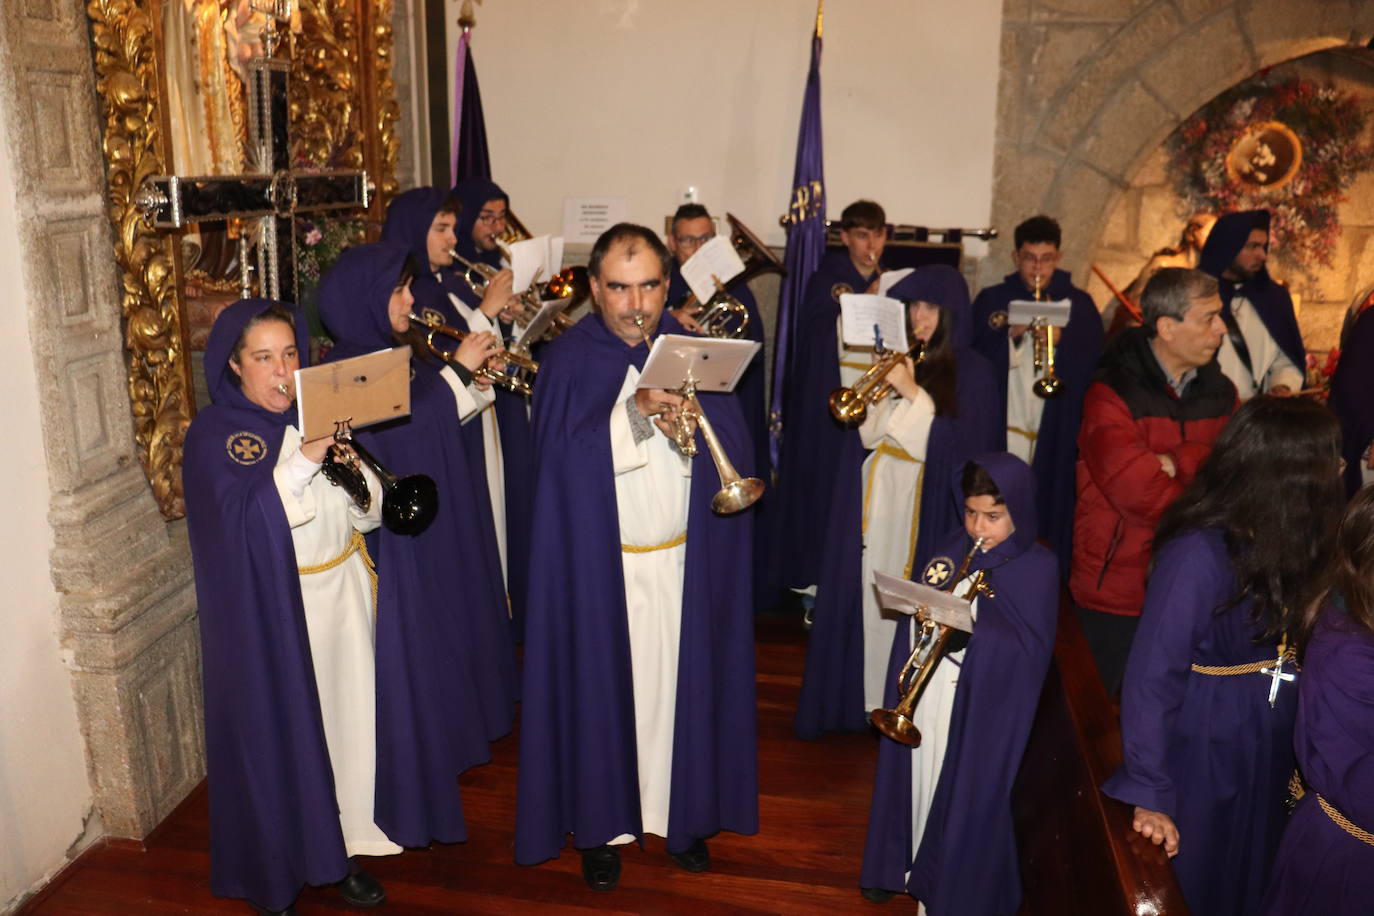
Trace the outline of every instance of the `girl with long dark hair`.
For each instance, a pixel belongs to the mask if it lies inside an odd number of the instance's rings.
[[[1123,764],[1102,791],[1135,807],[1133,827],[1170,854],[1183,894],[1194,912],[1212,914],[1251,913],[1259,904],[1284,822],[1283,802],[1294,761],[1292,738],[1296,706],[1293,653],[1307,610],[1321,597],[1342,501],[1339,424],[1325,407],[1304,399],[1262,396],[1245,403],[1222,432],[1196,479],[1165,514],[1155,535],[1155,557],[1139,628],[1128,660],[1122,699]]]
[[[1276,916],[1326,916],[1367,911],[1374,896],[1374,741],[1374,487],[1366,487],[1357,493],[1347,508],[1336,537],[1336,554],[1330,599],[1309,613],[1301,630],[1302,666],[1294,744],[1305,788],[1283,837],[1262,912]]]
[[[910,578],[914,556],[924,556],[959,520],[959,497],[953,485],[955,472],[969,456],[1001,446],[995,412],[994,379],[986,360],[969,348],[969,300],[966,282],[954,268],[939,265],[920,268],[891,288],[887,295],[906,304],[911,338],[927,344],[918,366],[908,356],[886,375],[897,395],[871,404],[853,448],[869,449],[859,480],[835,480],[822,567],[818,572],[817,604],[795,727],[800,737],[813,738],[828,730],[863,730],[869,711],[882,705],[887,665],[897,620],[880,609],[873,583],[873,570]]]

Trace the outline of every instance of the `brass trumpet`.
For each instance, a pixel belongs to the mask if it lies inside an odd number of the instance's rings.
[[[673,438],[680,452],[689,459],[694,458],[698,452],[692,425],[693,419],[701,431],[721,482],[721,489],[714,495],[711,505],[712,511],[721,515],[732,514],[743,510],[758,500],[767,488],[761,479],[753,477],[745,478],[740,475],[728,458],[709,420],[696,397],[696,382],[689,376],[675,393],[684,400],[676,412],[673,430]],[[634,319],[647,347],[653,346],[641,315],[637,314]]]
[[[527,356],[499,349],[495,355],[504,361],[506,369],[494,369],[484,363],[473,373],[515,394],[527,397],[531,395],[535,376],[538,371],[538,363]],[[468,332],[443,324],[436,318],[427,318],[412,312],[408,316],[410,320],[426,329],[425,343],[433,354],[448,362],[455,362],[453,353],[440,348],[433,342],[436,335],[446,336],[460,342],[468,336]]]
[[[750,321],[747,307],[727,292],[720,280],[716,279],[717,293],[705,304],[702,314],[695,319],[706,335],[718,338],[740,339],[746,336]],[[744,271],[732,279],[732,284],[746,283],[753,278],[770,272],[785,273],[783,265],[751,230],[731,214],[727,212],[726,217],[731,226],[731,243],[745,265]],[[695,294],[690,294],[679,308],[689,309],[700,304]]]
[[[1032,390],[1034,394],[1043,399],[1055,398],[1063,392],[1063,381],[1055,373],[1054,356],[1055,348],[1053,327],[1048,325],[1045,319],[1037,317],[1031,324],[1034,368],[1042,375],[1033,383]],[[1035,275],[1034,301],[1043,301],[1043,295],[1039,273]]]
[[[880,732],[895,741],[913,747],[920,746],[922,737],[911,716],[930,677],[946,653],[946,646],[954,628],[933,621],[925,617],[918,617],[919,629],[912,652],[897,677],[899,701],[893,709],[882,708],[872,711],[871,721]],[[987,581],[985,570],[979,570],[973,576],[963,597],[971,602],[980,594],[995,598],[994,590]],[[978,537],[963,560],[948,589],[951,593],[956,585],[965,578],[973,558],[985,540]]]
[[[914,355],[915,365],[919,366],[927,353],[925,341],[917,341],[909,351],[894,351],[886,353],[849,387],[836,388],[829,396],[828,401],[832,416],[841,423],[848,426],[860,425],[865,419],[868,407],[890,396],[895,391],[887,379],[888,375],[902,359]]]

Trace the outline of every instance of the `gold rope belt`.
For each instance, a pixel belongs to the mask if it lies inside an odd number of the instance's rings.
[[[890,443],[885,438],[874,451],[878,454],[883,455],[907,462],[916,463],[918,460],[899,447]]]
[[[622,553],[644,554],[669,549],[685,544],[688,532],[684,531],[679,535],[668,541],[655,545],[642,546],[638,545],[621,544]]]
[[[1374,835],[1354,824],[1319,794],[1316,795],[1318,803],[1332,821],[1353,837],[1367,844],[1374,846]]]
[[[355,553],[361,553],[365,565],[371,581],[372,602],[375,615],[377,605],[378,591],[378,579],[374,562],[367,549],[364,536],[359,530],[353,529],[350,539],[342,553],[329,561],[315,565],[298,567],[298,574],[303,575],[315,574],[327,571],[341,565]]]
[[[1038,439],[1038,433],[1025,430],[1011,426],[1007,426],[1007,432],[1015,433],[1033,441]]]
[[[1206,666],[1194,664],[1190,667],[1193,672],[1212,676],[1227,676],[1257,673],[1263,669],[1275,665],[1275,659],[1258,661],[1241,665],[1225,666]],[[1295,659],[1295,655],[1291,650],[1284,653],[1282,659],[1282,664],[1291,664]]]

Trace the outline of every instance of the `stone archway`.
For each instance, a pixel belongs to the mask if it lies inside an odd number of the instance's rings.
[[[1348,0],[1005,0],[994,171],[993,224],[1004,230],[981,265],[980,281],[987,284],[1009,269],[1010,228],[1030,214],[1047,211],[1064,225],[1066,262],[1076,270],[1075,281],[1083,286],[1107,217],[1143,160],[1192,112],[1225,89],[1261,69],[1320,49],[1365,45],[1374,34],[1374,4]]]

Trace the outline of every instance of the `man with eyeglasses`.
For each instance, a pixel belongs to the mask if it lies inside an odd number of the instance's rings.
[[[665,245],[673,256],[667,300],[672,315],[686,328],[693,331],[701,331],[695,319],[702,312],[701,303],[683,307],[691,292],[681,272],[681,265],[716,235],[715,223],[705,206],[695,203],[680,205],[674,215]],[[754,454],[754,473],[766,467],[768,459],[768,431],[764,384],[765,368],[764,354],[761,348],[736,388],[746,419]],[[746,339],[763,343],[764,327],[754,296],[746,282],[728,284],[726,292],[746,307],[749,317]]]
[[[1084,395],[1104,346],[1104,335],[1100,315],[1090,295],[1073,285],[1070,274],[1058,268],[1062,255],[1060,225],[1050,216],[1036,215],[1019,224],[1014,231],[1013,271],[999,284],[983,289],[973,302],[973,347],[992,361],[999,384],[1000,408],[1006,419],[1007,450],[1031,464],[1037,479],[1037,508],[1041,535],[1061,558],[1061,572],[1066,574],[1072,550],[1076,447]],[[1008,325],[1008,312],[1011,301],[1041,299],[1056,301],[1068,298],[1072,307],[1066,327],[1049,329],[1055,339],[1054,374],[1063,382],[1059,395],[1044,399],[1034,393],[1035,382],[1045,373],[1034,366],[1035,335],[1024,325]]]

